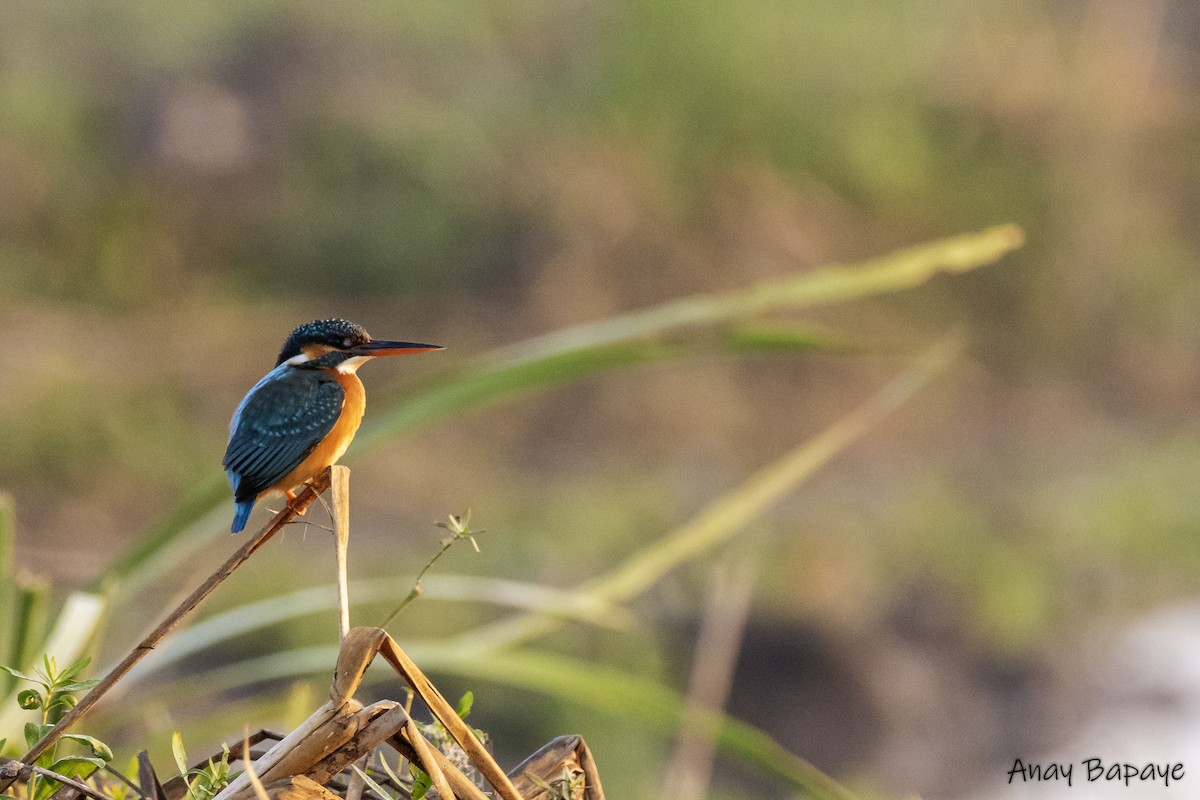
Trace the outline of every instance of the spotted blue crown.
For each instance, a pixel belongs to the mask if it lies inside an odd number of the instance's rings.
[[[348,320],[337,318],[331,318],[309,322],[294,329],[285,341],[277,360],[276,366],[295,356],[300,355],[304,346],[314,344],[323,344],[343,349],[370,342],[372,338],[363,327]]]

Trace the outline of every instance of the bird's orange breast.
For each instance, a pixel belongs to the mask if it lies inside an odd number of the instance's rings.
[[[338,419],[331,430],[304,459],[300,464],[269,489],[286,492],[313,478],[340,459],[352,441],[361,423],[365,410],[365,389],[356,374],[325,370],[329,374],[335,376],[345,393],[344,403]]]

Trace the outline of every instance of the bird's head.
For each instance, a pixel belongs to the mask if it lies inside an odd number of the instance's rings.
[[[296,367],[334,369],[343,372],[354,372],[365,361],[375,357],[405,355],[440,350],[441,346],[413,342],[373,340],[363,327],[347,320],[334,318],[314,321],[297,327],[286,340],[276,362],[277,366],[287,364]]]

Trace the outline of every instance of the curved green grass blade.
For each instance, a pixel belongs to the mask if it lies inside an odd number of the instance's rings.
[[[951,335],[938,342],[905,370],[847,416],[753,475],[750,479],[703,510],[697,517],[640,551],[619,566],[583,587],[582,592],[604,602],[624,602],[645,590],[671,570],[724,543],[753,520],[907,400],[953,361],[963,347],[960,337]],[[490,652],[548,634],[561,626],[561,621],[542,614],[523,614],[458,635],[457,640],[462,646]]]
[[[336,585],[330,584],[300,590],[240,606],[213,616],[176,633],[150,657],[134,667],[110,697],[126,692],[158,672],[210,647],[254,633],[288,621],[338,608]],[[422,582],[422,600],[481,602],[550,614],[574,621],[610,628],[628,627],[633,621],[632,614],[620,606],[578,593],[526,582],[458,575],[436,575]],[[394,602],[406,591],[397,580],[390,578],[353,581],[349,586],[355,607],[378,602]]]
[[[780,311],[792,311],[913,288],[944,272],[961,273],[992,263],[1023,244],[1024,234],[1016,225],[1001,225],[904,249],[885,256],[853,264],[825,266],[799,276],[765,281],[749,288],[718,294],[693,296],[640,311],[544,335],[497,351],[488,360],[504,363],[520,363],[578,349],[655,336],[681,328],[715,324]]]
[[[943,272],[964,272],[990,263],[1023,244],[1023,233],[1014,225],[1003,225],[922,245],[858,264],[830,266],[796,277],[764,282],[746,289],[711,295],[700,295],[589,324],[572,327],[500,349],[479,359],[460,378],[373,419],[358,437],[361,444],[371,443],[466,408],[509,397],[515,392],[565,382],[593,372],[614,368],[609,359],[628,357],[629,348],[640,353],[639,341],[654,348],[657,338],[686,328],[729,323],[772,312],[791,311],[915,287]],[[781,347],[780,339],[765,342],[743,337],[734,342],[742,347],[761,346]]]
[[[847,354],[863,352],[864,348],[828,333],[809,327],[784,326],[780,325],[749,325],[738,328],[728,336],[728,347],[732,352],[749,354],[754,353],[789,352],[805,349],[819,350],[823,352]]]

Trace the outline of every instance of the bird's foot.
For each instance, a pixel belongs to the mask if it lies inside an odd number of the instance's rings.
[[[289,506],[291,506],[297,498],[296,493],[292,490],[286,490],[286,494]],[[298,516],[304,516],[307,511],[307,507],[296,509]]]

